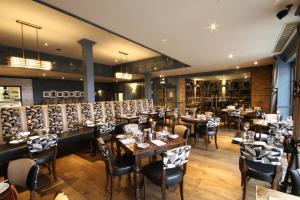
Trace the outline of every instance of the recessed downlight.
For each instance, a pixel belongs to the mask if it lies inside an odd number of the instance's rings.
[[[115,59],[114,62],[117,63],[118,63],[118,59]]]
[[[256,61],[255,60],[254,65],[258,65],[258,61]]]
[[[236,66],[236,69],[239,69],[240,67],[241,66]]]
[[[42,76],[46,76],[45,72],[44,74],[43,72]]]
[[[65,78],[66,77],[62,77],[63,81]]]
[[[167,42],[167,38],[162,38],[161,41],[163,42]]]
[[[215,23],[211,23],[209,26],[210,31],[212,31],[212,32],[217,30],[218,25]]]
[[[84,80],[82,79],[84,78],[80,78],[80,81]]]
[[[46,42],[45,41],[44,46],[48,46],[48,43]]]
[[[228,55],[229,60],[230,59],[233,59],[234,55],[232,53]]]

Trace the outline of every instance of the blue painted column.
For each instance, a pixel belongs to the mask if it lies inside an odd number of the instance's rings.
[[[84,93],[84,98],[85,102],[95,102],[95,96],[94,91],[95,93],[94,84],[94,71],[93,52],[93,46],[95,43],[95,42],[84,38],[78,41],[82,48],[82,57],[83,73]]]
[[[286,120],[287,116],[291,115],[292,97],[292,68],[290,64],[285,62],[281,57],[277,57],[276,64],[274,67],[277,67],[278,73],[278,88],[277,107],[277,111],[279,111],[283,118],[283,120]]]
[[[152,99],[153,91],[151,82],[152,80],[152,73],[150,72],[148,72],[144,74],[144,78],[145,82],[144,81],[145,94],[145,98],[150,99]]]

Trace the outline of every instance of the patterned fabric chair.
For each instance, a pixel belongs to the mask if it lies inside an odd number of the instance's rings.
[[[105,112],[106,118],[106,122],[114,121],[113,108],[112,102],[111,101],[107,101],[105,102],[104,103]]]
[[[44,129],[43,120],[42,110],[41,106],[37,105],[33,106],[30,106],[26,107],[26,111],[27,121],[28,131],[32,132],[33,133],[37,133]]]
[[[187,145],[188,140],[190,133],[190,129],[187,127],[183,125],[175,125],[174,127],[173,134],[176,134],[183,138],[184,138],[185,142],[185,145]]]
[[[114,101],[114,105],[115,117],[119,117],[123,114],[122,113],[121,110],[122,112],[121,107],[121,102],[117,101]]]
[[[124,101],[120,103],[122,103],[122,114],[125,115],[130,115],[130,113],[128,101]]]
[[[219,128],[220,121],[221,119],[216,117],[214,118],[208,119],[207,123],[206,124],[206,130],[204,138],[206,147],[206,151],[208,148],[209,138],[212,137],[214,137],[215,141],[215,145],[218,150],[217,140],[217,136]]]
[[[128,103],[129,110],[129,114],[133,116],[136,115],[137,111],[136,113],[136,105],[134,100],[129,100]]]
[[[118,176],[120,176],[119,177],[123,175],[130,174],[134,171],[134,158],[129,156],[126,153],[122,156],[118,156],[114,159],[111,151],[107,146],[104,141],[102,137],[99,137],[97,140],[99,145],[100,151],[104,160],[105,164],[106,174],[106,185],[105,190],[109,189],[108,188],[108,183],[110,183],[110,199],[112,199],[113,189],[113,177]]]
[[[148,125],[149,127],[148,122],[148,116],[146,115],[140,115],[138,121],[139,130],[144,130],[145,128],[149,128]]]
[[[50,133],[53,133],[58,134],[63,132],[63,123],[62,112],[62,108],[60,106],[56,105],[49,105],[48,107],[49,125]]]
[[[27,141],[28,148],[29,152],[29,158],[33,159],[38,165],[47,165],[50,175],[51,171],[56,182],[57,178],[56,171],[56,166],[57,146],[58,138],[56,134],[48,134],[41,137],[37,138],[36,139]]]
[[[136,104],[137,108],[137,113],[141,113],[143,111],[142,100],[137,100]]]
[[[239,161],[239,166],[241,174],[241,184],[243,187],[243,200],[245,200],[247,183],[249,179],[253,178],[254,179],[270,183],[272,189],[277,190],[280,181],[282,176],[282,165],[272,164],[273,162],[277,163],[280,162],[281,154],[280,150],[273,149],[272,152],[278,152],[278,155],[266,154],[264,146],[254,145],[246,144],[248,145],[241,145],[241,153]]]
[[[229,110],[228,113],[228,125],[230,130],[232,127],[232,125],[234,125],[238,127],[239,127],[241,122],[240,119],[240,110],[238,109],[234,110]]]
[[[9,184],[16,186],[17,186],[28,189],[30,192],[30,200],[35,200],[35,192],[37,188],[37,179],[39,170],[39,166],[32,160],[27,158],[22,158],[24,159],[19,159],[11,161],[7,164],[4,165],[5,171],[4,178],[8,180]]]
[[[166,189],[174,185],[180,184],[180,191],[181,199],[184,200],[183,189],[183,181],[186,170],[186,166],[190,152],[191,146],[184,146],[169,150],[163,153],[163,157],[162,161],[157,161],[145,166],[142,170],[143,175],[156,185],[161,187],[162,191],[162,200],[166,200]],[[144,181],[144,190],[145,188],[145,179]],[[145,195],[145,190],[144,193]]]
[[[143,112],[147,112],[148,110],[148,103],[147,99],[142,99],[142,110]]]
[[[76,131],[78,128],[78,123],[79,123],[78,119],[78,115],[77,106],[74,104],[67,104],[66,107],[67,123],[67,127],[69,131]]]
[[[15,108],[1,108],[1,116],[2,132],[4,140],[7,140],[12,137],[12,133],[15,132],[17,132],[16,133],[21,131],[21,121],[20,116],[19,109]]]

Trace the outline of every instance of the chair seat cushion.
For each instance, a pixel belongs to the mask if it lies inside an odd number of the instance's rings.
[[[216,135],[216,131],[208,131],[208,136],[211,136]]]
[[[130,155],[126,154],[122,155],[124,156],[117,156],[113,165],[113,176],[119,176],[127,174],[133,171],[134,167],[134,157]]]
[[[274,173],[270,171],[265,171],[257,170],[252,168],[248,168],[247,172],[247,176],[257,180],[265,181],[266,182],[272,183],[272,178],[274,175]]]
[[[162,182],[162,175],[163,165],[162,161],[156,161],[158,162],[154,162],[146,166],[142,169],[142,173],[155,184],[159,186],[161,186]],[[167,169],[166,172],[167,181],[166,182],[167,186],[170,186],[178,184],[183,180],[183,172],[181,168],[179,167],[175,168]]]

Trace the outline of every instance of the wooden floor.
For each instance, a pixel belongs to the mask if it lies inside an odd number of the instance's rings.
[[[235,133],[224,130],[220,132],[218,140],[219,146],[218,150],[215,149],[214,143],[210,144],[208,151],[205,151],[203,140],[198,141],[197,145],[191,145],[193,146],[188,165],[187,173],[184,180],[184,195],[186,200],[241,200],[240,174],[238,166],[239,150],[239,145],[231,144],[231,140]],[[68,195],[70,200],[96,200],[109,199],[109,194],[104,192],[105,179],[104,164],[98,156],[91,158],[88,152],[83,152],[78,154],[74,154],[61,158],[57,159],[57,173],[59,178],[58,182],[54,182],[52,177],[47,175],[47,171],[43,168],[38,180],[39,184],[38,195],[38,199],[47,200],[52,199],[56,191],[62,191]],[[113,200],[130,200],[134,199],[134,181],[133,177],[123,176],[120,180],[117,176],[114,180]],[[161,199],[160,188],[147,181],[146,191],[147,199],[152,200]],[[179,192],[179,187],[173,187],[168,190],[166,198],[171,200],[180,199]],[[255,182],[250,181],[247,196],[247,200],[255,200]],[[28,200],[28,191],[21,193],[21,199]]]

